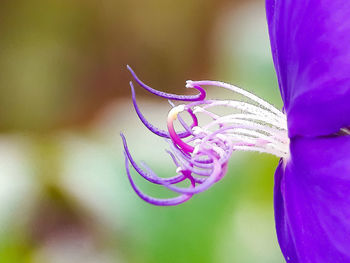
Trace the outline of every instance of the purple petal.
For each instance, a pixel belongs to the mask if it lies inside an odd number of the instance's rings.
[[[305,136],[315,136],[333,134],[341,128],[350,126],[350,109],[348,105],[350,98],[350,0],[266,0],[267,17],[268,21],[272,52],[281,92],[288,120],[289,133],[290,137],[298,135]]]
[[[281,160],[276,170],[275,176],[274,197],[275,222],[276,226],[276,230],[279,244],[283,254],[287,261],[293,263],[298,262],[294,245],[290,231],[290,227],[288,219],[286,217],[284,198],[284,190],[285,186],[284,177],[284,164]]]
[[[350,146],[350,136],[309,139],[299,138],[291,141],[291,157],[286,166],[284,174],[282,165],[280,165],[276,173],[275,201],[276,217],[276,224],[279,241],[287,262],[310,263],[337,263],[350,262],[350,156],[349,152]]]

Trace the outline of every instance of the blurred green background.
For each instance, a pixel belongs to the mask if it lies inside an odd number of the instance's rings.
[[[154,207],[140,200],[132,190],[126,176],[119,132],[124,131],[136,160],[144,160],[162,176],[172,176],[175,170],[164,150],[166,143],[143,127],[133,110],[128,83],[131,77],[125,66],[129,63],[144,81],[163,91],[182,93],[189,92],[184,87],[185,80],[217,79],[243,87],[268,100],[280,108],[281,104],[270,52],[263,1],[231,0],[49,0],[1,0],[0,12],[0,263],[72,263],[148,263],[217,262],[268,263],[283,262],[275,235],[273,215],[273,174],[279,159],[272,156],[249,153],[234,153],[226,177],[209,190],[196,196],[188,202],[176,207]],[[169,105],[137,88],[137,94],[141,109],[151,122],[164,128]],[[147,193],[162,194],[157,188],[140,180],[135,180]]]

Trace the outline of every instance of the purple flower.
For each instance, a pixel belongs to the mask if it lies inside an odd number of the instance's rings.
[[[350,89],[350,0],[266,0],[266,6],[272,53],[284,106],[284,113],[252,94],[235,86],[216,81],[188,81],[186,87],[200,91],[197,95],[185,96],[166,93],[152,89],[141,81],[132,70],[128,67],[139,85],[155,95],[168,99],[172,107],[168,115],[167,125],[168,129],[163,131],[150,124],[141,113],[136,102],[135,91],[131,82],[133,104],[140,119],[150,131],[164,138],[169,145],[168,153],[177,167],[175,175],[169,178],[161,178],[143,162],[140,167],[132,158],[123,135],[126,170],[132,186],[137,194],[144,200],[155,205],[177,205],[190,199],[193,195],[204,191],[223,178],[226,172],[229,159],[234,151],[253,151],[272,154],[281,159],[276,171],[274,195],[276,228],[281,249],[287,262],[298,263],[339,263],[350,262]],[[129,163],[142,176],[150,182],[161,185],[179,194],[177,198],[158,199],[145,194],[135,185],[131,177]],[[207,99],[205,89],[208,85],[230,90],[242,96],[242,100],[221,100]],[[233,110],[228,114],[220,115],[213,111],[220,106]],[[192,120],[191,125],[184,121],[180,114],[189,114]],[[199,115],[204,115],[209,121],[203,124],[198,121]],[[183,131],[177,131],[174,127],[175,120],[181,124]],[[185,103],[176,105],[171,101],[181,101]],[[189,182],[185,188],[184,181]]]

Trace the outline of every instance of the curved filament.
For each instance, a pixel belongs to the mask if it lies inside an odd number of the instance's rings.
[[[149,170],[148,173],[142,170],[137,164],[132,157],[129,151],[125,137],[121,132],[120,136],[121,135],[124,147],[124,151],[127,157],[131,164],[138,173],[144,178],[150,182],[157,184],[162,184],[167,183],[171,184],[178,183],[184,180],[186,178],[182,175],[178,175],[168,178],[161,178],[156,175],[153,171]]]
[[[184,194],[174,198],[162,199],[152,197],[142,192],[135,184],[132,178],[130,173],[128,157],[126,153],[125,154],[125,162],[126,172],[131,185],[137,195],[143,200],[151,204],[158,206],[172,206],[180,204],[185,202],[189,200],[193,195],[189,194]],[[194,185],[194,182],[192,182],[192,185]]]
[[[200,92],[200,93],[196,95],[180,95],[162,92],[152,88],[141,81],[129,65],[127,65],[127,68],[130,72],[137,83],[143,88],[151,93],[163,98],[174,100],[183,101],[199,101],[203,100],[206,96],[206,93],[204,89],[199,86],[190,87],[196,89]]]

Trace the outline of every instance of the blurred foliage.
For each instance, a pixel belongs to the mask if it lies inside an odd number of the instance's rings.
[[[2,96],[0,98],[0,129],[5,130],[30,130],[39,131],[57,128],[63,125],[75,126],[89,120],[103,105],[121,95],[128,94],[127,84],[129,75],[125,69],[125,64],[137,65],[137,69],[143,69],[143,75],[154,80],[154,84],[175,83],[181,78],[188,77],[187,72],[203,72],[208,66],[208,60],[203,55],[208,50],[207,36],[214,18],[212,10],[220,1],[207,0],[175,1],[168,0],[136,1],[89,0],[85,1],[53,0],[49,2],[42,0],[25,1],[15,0],[2,3],[0,26],[1,37],[0,48],[0,84]]]
[[[126,177],[119,132],[124,130],[137,160],[145,159],[162,176],[168,176],[175,171],[163,151],[165,143],[151,135],[139,122],[130,102],[129,74],[124,67],[129,63],[143,79],[162,90],[183,93],[188,91],[183,86],[186,79],[219,79],[243,86],[281,106],[269,48],[263,3],[259,1],[169,0],[132,1],[122,0],[98,0],[76,1],[60,0],[44,1],[4,0],[0,12],[0,168],[0,262],[47,263],[83,262],[90,263],[128,262],[132,263],[181,262],[254,262],[267,263],[282,262],[274,230],[272,190],[274,170],[278,161],[275,157],[256,154],[238,153],[233,155],[227,177],[208,191],[177,207],[153,207],[140,200],[133,192]],[[137,90],[141,107],[149,119],[162,128],[169,107]],[[137,179],[144,190],[161,196],[171,194]]]

